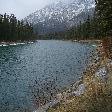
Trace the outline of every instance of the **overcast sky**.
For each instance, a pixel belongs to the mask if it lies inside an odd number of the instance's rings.
[[[5,12],[11,14],[9,13],[14,13],[18,19],[21,19],[25,17],[31,13],[32,13],[38,9],[40,9],[44,7],[46,5],[55,1],[60,1],[58,0],[0,0],[0,14],[4,14]]]

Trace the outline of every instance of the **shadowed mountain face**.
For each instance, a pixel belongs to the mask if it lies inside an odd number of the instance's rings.
[[[34,26],[35,33],[38,29],[38,33],[40,34],[44,33],[48,33],[58,31],[62,31],[66,30],[66,29],[71,27],[71,26],[79,24],[79,20],[80,21],[84,22],[82,21],[86,20],[88,15],[92,16],[94,12],[95,3],[94,0],[65,0],[58,2],[48,5],[42,9],[35,12],[26,17],[24,20],[29,22],[33,24]]]

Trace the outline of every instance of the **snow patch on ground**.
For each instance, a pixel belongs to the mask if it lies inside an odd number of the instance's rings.
[[[82,95],[83,93],[84,95],[85,89],[85,85],[84,84],[80,84],[76,91],[73,92],[73,95],[78,96]]]
[[[24,42],[20,43],[22,42],[18,43],[10,43],[2,42],[1,44],[0,42],[0,47],[7,46],[13,46],[20,45],[29,44],[33,44],[35,42]]]
[[[96,76],[102,77],[107,75],[107,72],[106,67],[102,67],[104,68],[100,68],[96,73]]]
[[[95,74],[95,76],[99,78],[100,79],[105,82],[107,79],[107,75],[108,73],[106,67],[103,67],[99,69]]]

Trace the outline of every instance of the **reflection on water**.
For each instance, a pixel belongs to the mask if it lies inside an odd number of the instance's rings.
[[[85,44],[75,43],[68,41],[42,40],[31,44],[20,45],[14,46],[1,46],[0,49],[0,112],[25,112],[25,110],[28,112],[35,110],[40,104],[43,104],[49,101],[54,95],[58,90],[66,86],[68,86],[75,81],[80,77],[82,72],[83,72],[86,67],[88,60],[92,55],[93,47],[90,45]]]

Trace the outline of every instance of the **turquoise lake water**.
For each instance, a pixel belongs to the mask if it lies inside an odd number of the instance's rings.
[[[39,40],[38,42],[27,44],[21,45],[1,46],[0,49],[0,112],[33,112],[38,106],[40,101],[41,102],[46,101],[46,102],[50,100],[51,96],[61,89],[62,88],[68,86],[78,79],[82,74],[92,56],[94,51],[94,47],[91,46],[93,45],[87,44],[83,44],[75,42],[68,41],[48,40]]]

